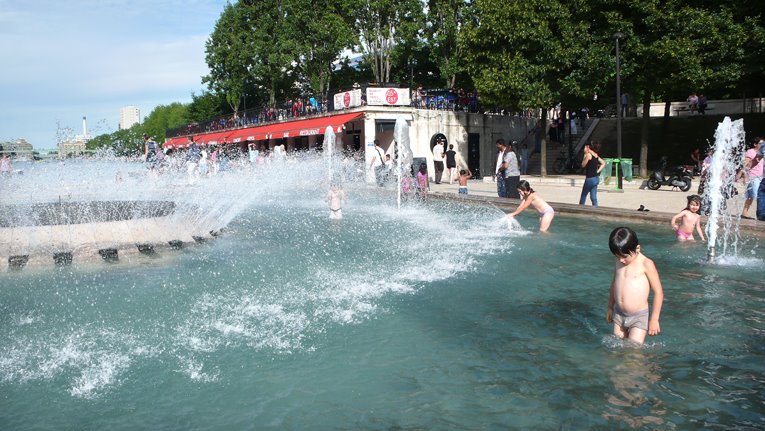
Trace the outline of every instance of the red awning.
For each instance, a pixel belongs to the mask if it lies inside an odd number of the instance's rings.
[[[222,132],[212,133],[196,136],[193,140],[199,145],[218,145],[223,144],[226,139],[234,132],[232,131],[226,131]],[[230,140],[226,141],[230,143]]]
[[[199,145],[219,145],[225,143],[229,144],[250,141],[316,135],[324,134],[327,127],[331,127],[337,133],[341,132],[344,124],[364,115],[363,111],[316,118],[305,119],[227,131],[201,134],[194,137],[194,141]],[[165,141],[163,148],[186,148],[188,141],[187,136],[179,136]]]
[[[324,134],[327,127],[331,127],[337,133],[341,131],[344,124],[364,115],[362,111],[331,116],[299,120],[235,130],[228,137],[228,142],[234,143],[249,140],[260,140],[272,138],[275,139],[289,137],[294,137],[316,135]]]
[[[163,143],[163,148],[182,148],[186,146],[185,143],[187,142],[187,138],[184,136],[182,137],[177,137],[166,140],[164,144]]]

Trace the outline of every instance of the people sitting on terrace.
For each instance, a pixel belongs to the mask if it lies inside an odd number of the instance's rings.
[[[311,94],[307,98],[299,97],[275,106],[265,106],[259,109],[252,109],[222,116],[201,122],[191,122],[166,133],[167,138],[228,130],[258,124],[284,120],[309,115],[313,115],[327,111],[327,99],[319,99]],[[476,92],[467,92],[463,89],[434,90],[430,95],[424,90],[422,84],[418,84],[417,89],[412,91],[412,106],[426,107],[432,109],[447,110],[459,110],[471,112],[480,112]],[[361,106],[367,105],[366,96],[362,91]],[[354,84],[353,89],[361,89],[360,85]]]

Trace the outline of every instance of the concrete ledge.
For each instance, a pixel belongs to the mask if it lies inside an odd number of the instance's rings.
[[[641,211],[603,207],[593,207],[589,205],[581,205],[548,201],[557,213],[566,215],[601,219],[624,220],[635,223],[665,224],[669,229],[669,221],[676,214],[658,211]],[[498,208],[507,213],[513,211],[520,203],[519,199],[469,195],[462,195],[439,192],[432,192],[427,197],[447,201],[455,201],[480,205],[490,205]],[[761,221],[742,219],[740,225],[741,234],[755,236],[759,238],[765,238],[765,222]],[[707,223],[707,217],[702,216],[702,223]]]

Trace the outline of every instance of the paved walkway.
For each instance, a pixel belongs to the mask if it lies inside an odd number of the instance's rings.
[[[676,213],[686,207],[687,196],[696,192],[699,183],[695,178],[692,187],[688,192],[682,192],[677,189],[673,190],[668,187],[663,187],[658,190],[641,189],[642,181],[623,182],[623,191],[616,191],[615,181],[606,184],[600,183],[598,190],[599,207],[614,208],[635,210],[642,205],[652,211]],[[548,202],[559,203],[578,204],[584,179],[581,175],[550,176],[543,178],[533,175],[526,175],[521,178],[528,181],[533,189]],[[496,183],[484,180],[470,180],[468,187],[470,195],[497,197]],[[457,193],[458,187],[457,183],[450,185],[447,181],[440,184],[431,183],[432,192],[449,193]],[[591,205],[588,197],[586,205]]]
[[[555,208],[556,212],[593,217],[620,218],[628,218],[633,220],[654,223],[669,223],[672,216],[687,206],[687,196],[696,193],[698,188],[698,178],[694,178],[691,190],[684,192],[666,187],[655,190],[644,188],[642,180],[629,182],[624,181],[622,191],[617,191],[613,180],[607,184],[601,183],[598,189],[599,208],[592,207],[588,199],[585,206],[578,205],[584,178],[580,175],[549,176],[544,178],[532,175],[526,175],[521,178],[527,180],[536,192]],[[468,185],[469,195],[467,200],[490,203],[506,211],[514,209],[518,204],[518,200],[497,197],[496,184],[486,179],[483,180],[470,180]],[[431,192],[440,198],[458,198],[458,183],[448,184],[448,180],[439,184],[431,183]],[[741,231],[748,232],[765,237],[765,222],[741,219]],[[650,211],[646,212],[636,210],[642,205]],[[743,187],[739,186],[740,196],[743,196]]]

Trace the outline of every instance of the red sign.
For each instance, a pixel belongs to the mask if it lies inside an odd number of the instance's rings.
[[[349,92],[345,92],[343,99],[343,103],[345,108],[347,108],[350,106],[351,98],[350,94]]]
[[[406,106],[410,104],[410,97],[408,89],[398,88],[381,88],[369,87],[367,90],[367,104],[371,106]]]
[[[398,100],[398,95],[397,91],[393,89],[389,89],[386,93],[385,97],[388,104],[395,105]]]

